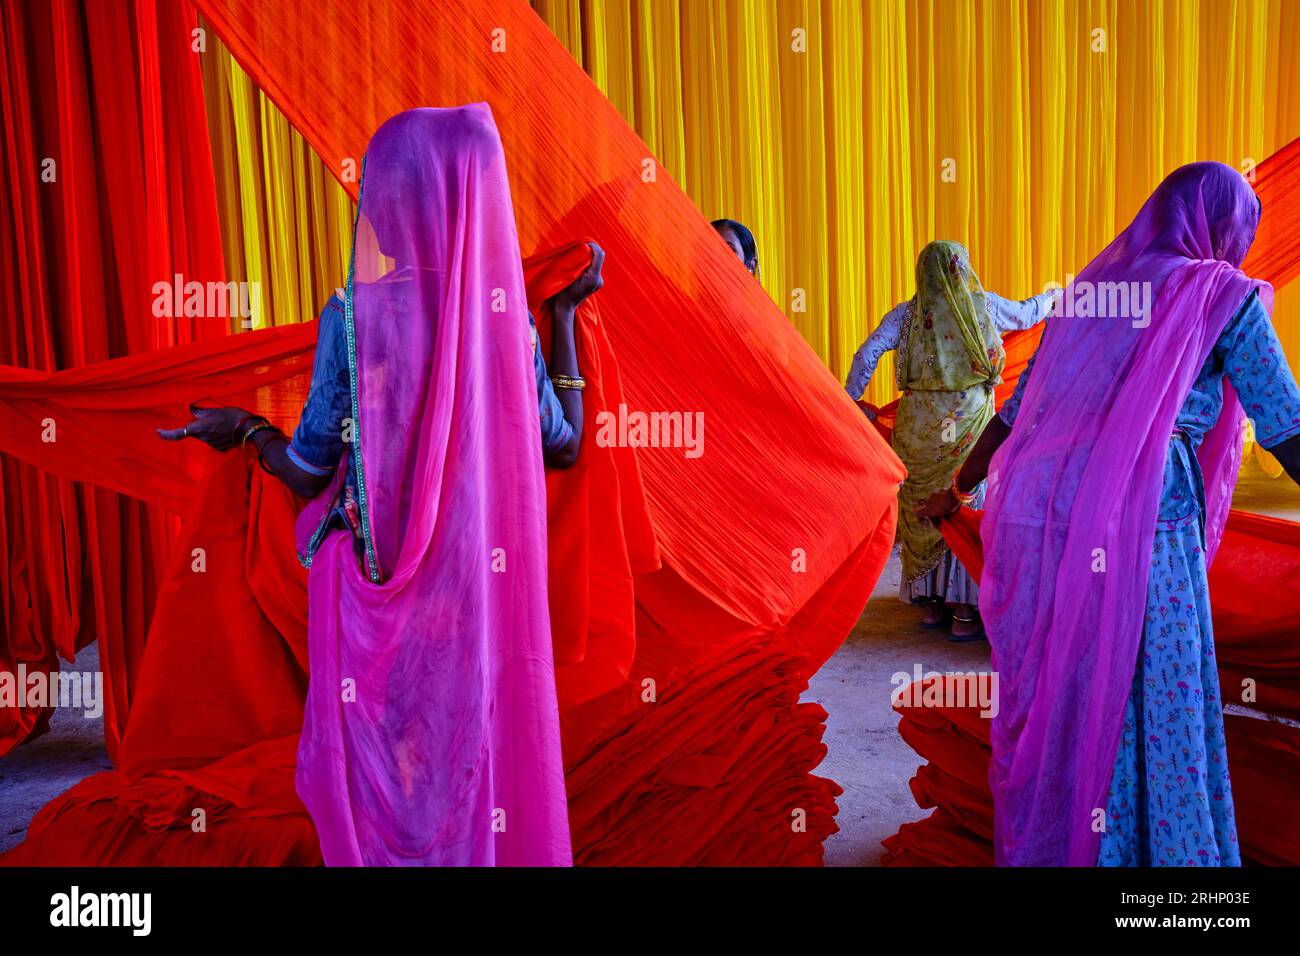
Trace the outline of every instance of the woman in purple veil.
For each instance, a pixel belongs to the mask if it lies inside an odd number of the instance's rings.
[[[327,865],[572,865],[547,596],[546,505],[543,458],[562,468],[581,442],[582,405],[576,393],[558,398],[536,351],[501,141],[486,103],[452,109],[413,109],[392,117],[374,134],[365,156],[346,294],[322,320],[311,391],[293,441],[242,408],[195,409],[196,419],[183,428],[159,430],[166,439],[196,438],[221,450],[252,441],[265,468],[310,501],[297,520],[299,557],[308,568],[310,677],[295,785],[315,824]],[[552,357],[571,382],[578,372],[572,325],[557,318]],[[599,284],[599,249],[590,270],[564,292],[566,314]]]
[[[1239,270],[1259,225],[1260,203],[1239,172],[1216,162],[1178,168],[1157,188],[1129,227],[1086,267],[1067,291],[1014,395],[987,428],[955,480],[958,489],[971,489],[988,476],[980,604],[1000,679],[1001,701],[991,729],[997,862],[1012,865],[1239,865],[1206,575],[1223,529],[1242,451],[1243,404],[1254,422],[1257,438],[1300,483],[1300,393],[1270,322],[1272,289]],[[951,491],[933,496],[922,512],[937,519],[959,507]]]

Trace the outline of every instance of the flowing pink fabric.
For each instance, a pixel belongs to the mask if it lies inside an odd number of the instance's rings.
[[[1000,709],[991,726],[994,757],[990,768],[998,863],[1015,865],[1094,865],[1098,850],[1097,813],[1104,808],[1142,632],[1148,573],[1165,461],[1177,414],[1216,340],[1255,287],[1271,310],[1271,286],[1249,279],[1239,270],[1260,218],[1256,197],[1239,173],[1219,163],[1196,163],[1177,169],[1157,188],[1133,221],[1076,279],[1078,283],[1148,282],[1153,303],[1147,318],[1055,316],[1049,321],[1013,430],[991,463],[983,531],[985,557],[980,604],[1001,683]],[[1198,451],[1205,479],[1208,553],[1213,555],[1226,516],[1240,452],[1241,408],[1229,389],[1220,418]]]
[[[418,109],[399,114],[379,128],[366,152],[347,301],[356,433],[353,446],[365,540],[361,561],[348,531],[330,530],[312,561],[308,578],[310,683],[298,759],[297,788],[319,832],[324,860],[331,865],[568,865],[572,862],[547,604],[545,491],[525,289],[502,148],[489,108],[479,104],[455,109]],[[328,493],[315,499],[298,520],[299,549],[306,550],[328,508]]]

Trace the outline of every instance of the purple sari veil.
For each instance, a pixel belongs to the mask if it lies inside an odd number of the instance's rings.
[[[478,104],[455,109],[418,109],[396,115],[375,132],[364,163],[346,305],[354,432],[352,450],[364,536],[359,560],[350,533],[333,529],[314,554],[309,575],[309,645],[311,676],[298,759],[297,788],[318,829],[328,865],[570,865],[571,858],[546,591],[546,500],[524,281],[502,147],[488,106]],[[317,529],[329,495],[321,495],[304,513],[298,528],[300,543]]]
[[[1259,221],[1258,201],[1240,173],[1219,163],[1197,163],[1179,168],[1162,182],[1127,229],[1085,268],[1064,295],[1065,313],[1050,318],[1013,430],[992,461],[982,532],[986,560],[979,599],[1001,688],[998,714],[993,720],[990,783],[994,798],[996,859],[1006,865],[1095,865],[1111,775],[1143,629],[1147,582],[1165,462],[1177,414],[1220,334],[1255,287],[1271,309],[1271,289],[1239,271]],[[1226,518],[1242,446],[1242,409],[1227,387],[1223,412],[1197,453],[1205,477],[1207,553],[1212,556]],[[1095,307],[1072,310],[1071,302],[1121,301],[1121,291],[1130,297],[1125,313],[1099,316]]]

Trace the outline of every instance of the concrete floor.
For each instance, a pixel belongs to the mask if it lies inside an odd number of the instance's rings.
[[[0,853],[21,842],[31,818],[49,801],[86,777],[102,770],[112,769],[104,744],[102,718],[86,718],[81,711],[67,708],[54,708],[48,733],[0,758]],[[64,669],[93,673],[99,669],[98,649],[94,644],[81,650],[75,664]]]
[[[841,648],[813,678],[807,697],[821,703],[829,713],[826,740],[829,752],[817,773],[835,780],[845,789],[839,800],[839,831],[826,842],[826,864],[834,866],[878,866],[883,852],[880,842],[905,822],[928,815],[916,806],[907,785],[920,760],[896,733],[897,720],[890,705],[893,674],[921,671],[983,670],[988,666],[988,644],[951,644],[941,632],[929,632],[919,627],[919,611],[901,603],[897,598],[900,570],[896,556],[890,561],[861,618]],[[20,843],[30,819],[49,800],[88,775],[111,767],[103,745],[102,722],[68,710],[55,710],[50,733],[0,759],[0,852]],[[1300,489],[1284,478],[1271,480],[1249,463],[1238,482],[1234,507],[1300,521]],[[96,671],[99,657],[93,645],[78,655],[77,670]]]
[[[883,852],[880,841],[896,832],[902,823],[929,815],[929,811],[918,808],[907,785],[921,760],[897,733],[898,718],[891,706],[892,676],[900,671],[912,677],[917,666],[924,672],[987,670],[990,652],[986,642],[959,644],[948,641],[943,631],[928,631],[920,627],[920,611],[899,601],[900,564],[896,555],[889,562],[861,618],[841,648],[812,679],[807,697],[821,703],[829,713],[826,736],[828,754],[816,773],[834,779],[845,791],[839,798],[838,831],[826,843],[827,866],[878,866]]]

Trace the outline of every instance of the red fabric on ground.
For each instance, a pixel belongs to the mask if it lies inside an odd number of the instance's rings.
[[[979,716],[979,706],[920,706],[910,684],[894,708],[900,714],[899,733],[925,761],[911,781],[912,793],[921,809],[938,808],[929,818],[905,825],[885,842],[885,865],[992,865],[992,798],[986,781],[991,754],[987,722]],[[1257,710],[1252,714],[1226,713],[1225,723],[1239,840],[1244,857],[1259,865],[1300,866],[1300,827],[1293,810],[1300,798],[1300,728],[1270,719],[1268,714]],[[1216,644],[1222,682],[1235,666],[1234,651],[1240,646],[1231,635],[1226,643],[1218,639],[1219,620],[1216,607]],[[933,679],[926,678],[919,687],[933,687]],[[947,686],[954,686],[954,677],[945,677]],[[1268,525],[1288,523],[1262,519]],[[1249,525],[1234,513],[1232,520]],[[1288,650],[1295,651],[1293,635]]]

